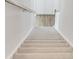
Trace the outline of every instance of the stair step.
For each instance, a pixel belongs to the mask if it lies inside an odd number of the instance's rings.
[[[37,28],[35,29],[34,29],[30,35],[22,44],[18,49],[12,58],[13,59],[73,59],[73,49],[63,38],[62,36],[61,38],[61,36],[56,30],[51,28],[52,29],[48,28],[50,29],[46,28]]]
[[[57,47],[45,48],[46,47],[39,48],[35,47],[37,48],[33,47],[28,47],[30,48],[19,48],[17,52],[20,53],[49,53],[58,52],[62,53],[63,52],[72,52],[72,48],[70,47]]]
[[[62,38],[56,39],[52,39],[54,38],[49,39],[51,38],[47,39],[48,38],[44,39],[38,39],[40,38],[36,39],[32,39],[34,38],[30,39],[29,38],[25,40],[65,40],[63,38],[61,39]]]
[[[38,48],[44,48],[42,47],[46,48],[55,47],[69,47],[69,45],[67,46],[62,46],[64,45],[58,46],[52,46],[48,45],[50,46],[44,45],[32,46],[23,45],[23,46],[20,47],[23,48],[31,48],[29,47],[35,48],[33,47]]]
[[[46,39],[64,39],[61,37],[54,36],[56,37],[50,36],[52,37],[48,36],[31,36],[33,37],[28,37],[28,39],[36,39],[34,40],[41,39],[39,40]]]
[[[65,40],[63,38],[61,39],[62,38],[56,39],[52,39],[54,38],[49,39],[51,38],[47,39],[48,38],[44,39],[38,39],[40,38],[36,39],[33,39],[35,38],[29,39],[29,38],[25,40]]]
[[[27,38],[30,39],[63,39],[60,35],[56,34],[58,35],[54,34],[54,35],[45,34],[32,34],[34,35],[29,35],[31,36]]]
[[[33,53],[25,54],[18,54],[18,53],[14,55],[13,58],[14,59],[73,59],[73,53],[35,53],[31,54]]]
[[[25,40],[24,43],[68,43],[64,40]]]
[[[60,43],[64,43],[64,44],[68,42],[51,42],[53,41],[49,42],[45,42],[41,41],[43,42],[24,42],[24,44],[45,44],[43,43],[50,44]]]
[[[69,46],[69,44],[67,43],[24,43],[20,46],[24,47],[28,47],[37,46],[44,46],[42,47],[46,46],[48,46],[55,47],[53,46],[58,47],[65,46]]]

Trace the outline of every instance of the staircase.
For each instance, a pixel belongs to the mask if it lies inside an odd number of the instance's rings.
[[[48,28],[50,29],[46,28],[35,28],[27,39],[22,43],[21,47],[19,47],[17,51],[14,55],[12,59],[73,59],[72,47],[60,36],[61,35],[57,33],[55,29]]]

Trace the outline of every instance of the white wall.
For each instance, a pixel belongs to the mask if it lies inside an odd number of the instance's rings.
[[[32,9],[33,5],[33,0],[14,0],[17,1],[23,5],[28,7]]]
[[[59,17],[59,19],[57,19],[57,22],[56,22],[57,24],[56,25],[56,29],[59,30],[67,39],[69,41],[70,44],[73,44],[73,1],[72,0],[62,0],[60,2],[61,5],[60,5],[60,12],[59,12],[59,15],[57,17]],[[57,22],[58,22],[58,23]]]
[[[52,12],[55,7],[55,0],[33,0],[34,4],[34,9],[38,14],[41,13],[52,13]]]
[[[24,12],[23,10],[8,3],[4,4],[7,6],[5,6],[6,8],[6,23],[5,21],[6,25],[5,23],[6,29],[5,28],[6,32],[6,58],[10,56],[18,45],[22,40],[28,33],[31,28],[33,27],[32,22],[31,16],[32,16],[34,15],[27,12]]]

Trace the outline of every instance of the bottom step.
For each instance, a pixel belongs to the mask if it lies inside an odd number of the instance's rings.
[[[73,59],[73,53],[34,53],[30,54],[15,54],[13,58],[14,59]]]

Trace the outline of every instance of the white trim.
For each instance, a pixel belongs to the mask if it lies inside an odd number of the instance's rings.
[[[25,36],[16,47],[14,51],[12,52],[8,58],[5,59],[11,59],[11,58],[14,54],[24,41],[29,35],[32,31],[34,28],[35,27],[32,27]]]
[[[73,47],[73,43],[71,43],[67,37],[59,30],[54,27],[57,32],[68,42],[71,47]]]

